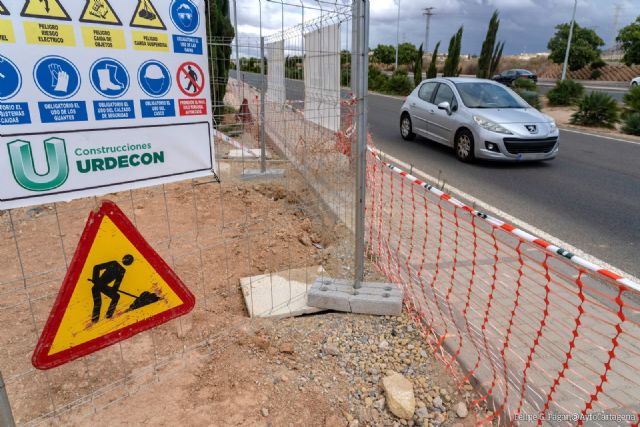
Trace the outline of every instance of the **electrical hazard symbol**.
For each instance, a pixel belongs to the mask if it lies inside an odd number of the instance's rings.
[[[70,267],[32,357],[32,364],[39,369],[49,369],[96,351],[189,312],[195,304],[195,297],[164,261],[144,239],[133,225],[114,203],[105,200],[97,213],[91,212]]]
[[[21,16],[26,17],[50,19],[58,20],[71,21],[71,18],[59,0],[26,0],[25,4],[21,13]]]
[[[86,4],[80,18],[80,22],[121,26],[122,22],[121,21],[107,0],[87,0]]]
[[[9,11],[8,10],[3,4],[0,0],[0,15],[10,15]]]
[[[138,0],[138,4],[130,23],[131,27],[147,28],[151,29],[166,30],[166,26],[159,15],[156,9],[150,0]]]

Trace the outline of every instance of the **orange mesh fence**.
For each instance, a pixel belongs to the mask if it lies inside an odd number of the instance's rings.
[[[485,400],[494,413],[484,421],[499,420],[514,424],[637,425],[640,406],[640,286],[525,232],[474,210],[436,188],[383,161],[375,150],[369,149],[367,172],[367,245],[369,255],[390,280],[403,285],[408,308],[432,350],[449,367],[459,364],[466,376],[457,378],[460,387],[470,379],[482,385],[485,394],[474,405]]]

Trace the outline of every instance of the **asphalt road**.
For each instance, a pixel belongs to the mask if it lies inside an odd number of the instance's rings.
[[[398,112],[403,100],[374,94],[369,96],[369,126],[377,148],[432,176],[439,176],[450,185],[551,235],[636,277],[640,277],[640,166],[640,144],[608,139],[565,131],[561,131],[561,152],[554,161],[535,163],[501,163],[481,162],[465,165],[455,159],[452,149],[421,138],[409,143],[400,138],[398,127]],[[303,81],[289,81],[287,85],[287,99],[302,100],[304,92]],[[243,73],[248,83],[259,87],[259,76]]]

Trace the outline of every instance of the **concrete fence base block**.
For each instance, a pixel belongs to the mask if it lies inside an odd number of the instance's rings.
[[[354,289],[351,281],[321,277],[314,282],[307,295],[307,305],[314,307],[331,310],[361,314],[382,315],[400,315],[402,311],[403,295],[401,287],[397,285],[389,283],[365,282],[360,289]]]
[[[261,179],[271,179],[280,178],[285,175],[285,169],[267,169],[264,173],[259,169],[246,169],[242,175],[242,179],[246,180]]]

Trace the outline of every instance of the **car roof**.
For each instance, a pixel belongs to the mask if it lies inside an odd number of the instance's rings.
[[[432,79],[430,80],[442,82],[447,81],[455,84],[460,83],[477,83],[482,82],[494,84],[499,84],[489,79],[484,79],[473,77],[439,77],[441,78]]]

